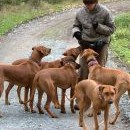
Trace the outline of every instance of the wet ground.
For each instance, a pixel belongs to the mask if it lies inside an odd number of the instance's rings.
[[[9,33],[5,36],[0,39],[0,62],[10,63],[15,60],[20,58],[29,57],[31,52],[31,48],[36,45],[42,44],[43,45],[52,48],[52,53],[48,56],[42,60],[48,61],[52,61],[60,58],[65,50],[69,48],[79,46],[76,40],[72,38],[71,33],[72,24],[74,19],[75,14],[79,9],[72,9],[72,10],[64,12],[60,14],[55,14],[51,16],[46,16],[42,18],[31,21],[16,28]],[[16,92],[16,87],[14,87],[11,92],[9,98],[11,105],[7,107],[4,103],[4,98],[5,94],[3,93],[0,103],[0,107],[4,117],[0,119],[1,121],[0,126],[0,130],[25,130],[29,129],[34,130],[80,130],[78,123],[78,111],[76,114],[72,114],[69,107],[69,103],[66,99],[66,108],[67,114],[61,114],[59,110],[54,109],[53,105],[51,105],[51,109],[56,113],[59,118],[55,119],[50,118],[46,112],[44,115],[32,114],[28,112],[24,112],[23,106],[19,104]],[[117,121],[117,123],[113,126],[109,124],[109,130],[130,130],[130,101],[126,92],[121,99],[120,104],[121,114]],[[130,0],[117,3],[115,1],[114,3],[106,4],[111,10],[115,14],[119,13],[123,11],[127,11],[130,10]],[[109,58],[107,64],[107,66],[121,69],[125,71],[129,72],[129,69],[115,58],[112,52],[109,49]],[[85,118],[89,129],[93,129],[93,118]],[[112,105],[110,115],[111,119],[113,117],[114,109]],[[46,97],[44,95],[42,104],[44,105]],[[99,116],[100,123],[102,120],[102,116]],[[35,105],[37,101],[37,93],[35,99]],[[5,88],[7,87],[8,83],[5,83]],[[59,98],[61,97],[59,88]],[[100,129],[103,129],[102,124]],[[69,89],[67,92],[69,93]]]

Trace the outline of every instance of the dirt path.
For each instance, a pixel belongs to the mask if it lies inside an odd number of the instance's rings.
[[[48,16],[41,18],[37,20],[34,20],[24,25],[22,25],[15,29],[6,36],[2,37],[0,41],[0,62],[10,63],[15,60],[21,58],[25,57],[29,57],[31,52],[31,48],[36,45],[41,44],[52,48],[52,54],[46,57],[44,60],[51,61],[60,57],[62,57],[62,53],[67,49],[78,45],[76,40],[72,38],[71,33],[72,24],[74,19],[75,14],[78,9],[73,9],[60,14],[56,14],[52,16]],[[71,114],[69,107],[69,103],[70,102],[66,101],[67,114],[60,114],[59,110],[55,110],[52,105],[52,109],[59,117],[59,119],[52,119],[48,117],[48,114],[41,115],[28,113],[23,111],[23,106],[18,103],[18,99],[16,93],[16,88],[16,87],[12,90],[9,98],[12,104],[9,106],[4,105],[4,95],[3,93],[2,100],[0,103],[0,107],[2,110],[4,117],[0,119],[1,121],[0,126],[0,130],[25,130],[29,129],[34,130],[81,130],[78,126],[78,112],[75,114]],[[115,126],[109,125],[109,130],[122,130],[122,129],[126,130],[130,129],[130,103],[128,99],[128,96],[124,95],[122,99],[120,104],[122,113]],[[116,2],[109,4],[105,4],[110,8],[114,14],[124,11],[130,10],[130,1],[123,1],[118,3]],[[119,68],[128,71],[128,68],[121,64],[115,61],[115,56],[114,58],[112,54],[109,50],[109,57],[107,65],[115,68]],[[89,128],[93,129],[93,118],[86,118],[86,123],[88,124]],[[111,115],[114,113],[113,106],[111,110]],[[45,97],[44,95],[43,102],[44,106]],[[5,83],[5,88],[7,87],[7,83]],[[100,116],[100,123],[102,119]],[[61,96],[59,92],[59,98]],[[37,101],[37,94],[36,99]]]

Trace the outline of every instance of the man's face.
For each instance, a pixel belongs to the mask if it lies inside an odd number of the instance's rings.
[[[97,3],[92,3],[94,4],[85,4],[85,5],[89,11],[92,11],[94,8],[96,4]]]

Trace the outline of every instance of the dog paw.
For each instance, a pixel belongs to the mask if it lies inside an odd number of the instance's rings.
[[[59,118],[55,115],[51,115],[52,118]]]
[[[31,110],[31,113],[36,113],[36,111],[35,110]]]
[[[65,110],[61,110],[61,113],[66,114],[66,111]]]
[[[27,107],[26,107],[23,109],[27,112],[29,112],[29,108]]]
[[[6,102],[5,105],[11,105],[11,103],[10,102]]]
[[[56,109],[60,109],[62,107],[60,105],[56,105],[55,108]]]
[[[89,117],[93,117],[93,113],[88,113],[87,116]]]
[[[116,123],[113,121],[109,121],[109,124],[114,125]]]
[[[24,104],[24,102],[23,101],[19,101],[20,104]]]
[[[45,111],[41,110],[40,109],[39,114],[44,114],[44,112]]]
[[[76,113],[76,112],[73,108],[71,111],[72,113]]]
[[[80,122],[79,125],[79,127],[83,127],[83,122]]]

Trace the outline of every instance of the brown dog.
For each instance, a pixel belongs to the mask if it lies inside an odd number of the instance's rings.
[[[6,93],[5,100],[6,104],[9,104],[8,100],[8,96],[9,92],[14,85],[14,84],[22,86],[25,86],[25,99],[24,99],[26,102],[28,95],[28,91],[33,79],[35,73],[40,69],[39,65],[41,61],[42,57],[46,56],[50,53],[51,49],[49,48],[47,48],[43,46],[36,46],[38,47],[33,47],[32,49],[33,51],[29,59],[24,59],[18,60],[14,62],[13,61],[13,65],[6,65],[0,66],[0,72],[3,79],[1,82],[1,83],[5,80],[9,81],[10,83],[7,89],[6,88]],[[29,107],[25,106],[25,110],[28,110],[28,108]],[[14,72],[11,70],[15,70]],[[16,71],[15,69],[16,66]],[[37,71],[36,69],[37,66]]]
[[[36,112],[33,109],[33,103],[35,91],[36,87],[38,91],[38,102],[37,106],[39,111],[39,113],[43,114],[44,113],[41,107],[41,102],[43,93],[45,92],[47,95],[47,99],[46,103],[44,107],[45,109],[53,119],[54,118],[56,117],[50,110],[50,104],[52,100],[56,107],[57,102],[56,101],[55,91],[55,87],[59,87],[63,89],[66,89],[71,88],[71,97],[72,97],[74,92],[74,88],[76,84],[78,76],[76,72],[76,68],[77,69],[80,67],[79,64],[76,63],[75,60],[69,62],[64,66],[60,68],[55,68],[45,69],[38,72],[35,76],[33,83],[33,85],[31,93],[30,102],[30,106],[31,112]],[[73,106],[73,102],[71,102],[71,110],[73,113],[75,112]]]
[[[41,62],[41,66],[40,67],[42,71],[42,69],[53,68],[59,68],[63,66],[67,63],[73,61],[71,60],[75,60],[70,56],[66,56],[62,58],[54,61],[48,62]],[[55,87],[55,91],[57,103],[55,107],[56,108],[58,109],[61,108],[61,105],[62,105],[62,108],[66,108],[65,107],[64,105],[65,103],[65,98],[64,94],[66,91],[66,89],[62,89],[62,97],[61,102],[62,102],[60,106],[60,104],[58,99],[57,88],[58,87]],[[65,110],[65,109],[62,109],[61,113],[62,111],[62,113],[66,113]]]
[[[43,70],[41,69],[54,68],[59,68],[63,66],[69,61],[71,61],[72,58],[69,56],[65,56],[67,57],[64,57],[60,59],[48,62],[43,61],[42,63],[41,61],[40,69]]]
[[[93,106],[93,110],[95,125],[95,129],[93,130],[98,130],[99,128],[97,117],[97,114],[99,110],[104,110],[104,123],[105,127],[104,130],[107,130],[108,124],[108,120],[110,104],[112,104],[113,103],[116,91],[115,87],[114,87],[110,85],[99,85],[93,80],[92,80],[86,79],[88,80],[83,80],[78,83],[75,88],[75,92],[73,98],[70,100],[72,100],[76,97],[78,99],[79,111],[79,125],[80,127],[84,127],[86,129],[84,121],[84,116],[83,118],[84,113],[91,105],[92,102]]]
[[[69,49],[62,54],[65,56],[71,56],[76,60],[79,55],[82,51],[82,50],[81,46],[77,46],[79,47]]]
[[[32,48],[32,52],[30,57],[28,58],[30,59],[26,58],[17,60],[12,63],[12,65],[18,65],[29,60],[33,61],[39,65],[40,65],[41,61],[41,59],[49,54],[51,50],[50,49],[43,46],[36,46]],[[5,92],[5,103],[6,105],[10,105],[10,102],[8,100],[8,96],[11,89],[13,88],[14,84],[9,83],[9,84]],[[21,99],[20,94],[22,86],[19,86],[17,90],[17,92],[19,99],[19,101],[22,105],[23,103],[23,101]],[[27,95],[28,88],[25,88],[26,91],[25,92],[26,97]]]
[[[127,90],[130,97],[130,75],[127,73],[120,70],[104,67],[100,66],[97,61],[96,59],[96,55],[97,57],[98,55],[99,54],[94,51],[90,49],[85,49],[82,55],[82,57],[84,57],[85,58],[88,65],[89,71],[89,79],[92,79],[102,84],[107,84],[115,86],[117,88],[117,92],[115,98],[114,104],[116,109],[116,113],[114,119],[109,123],[114,124],[116,122],[117,118],[120,113],[119,106],[119,101],[123,93],[124,94]]]

